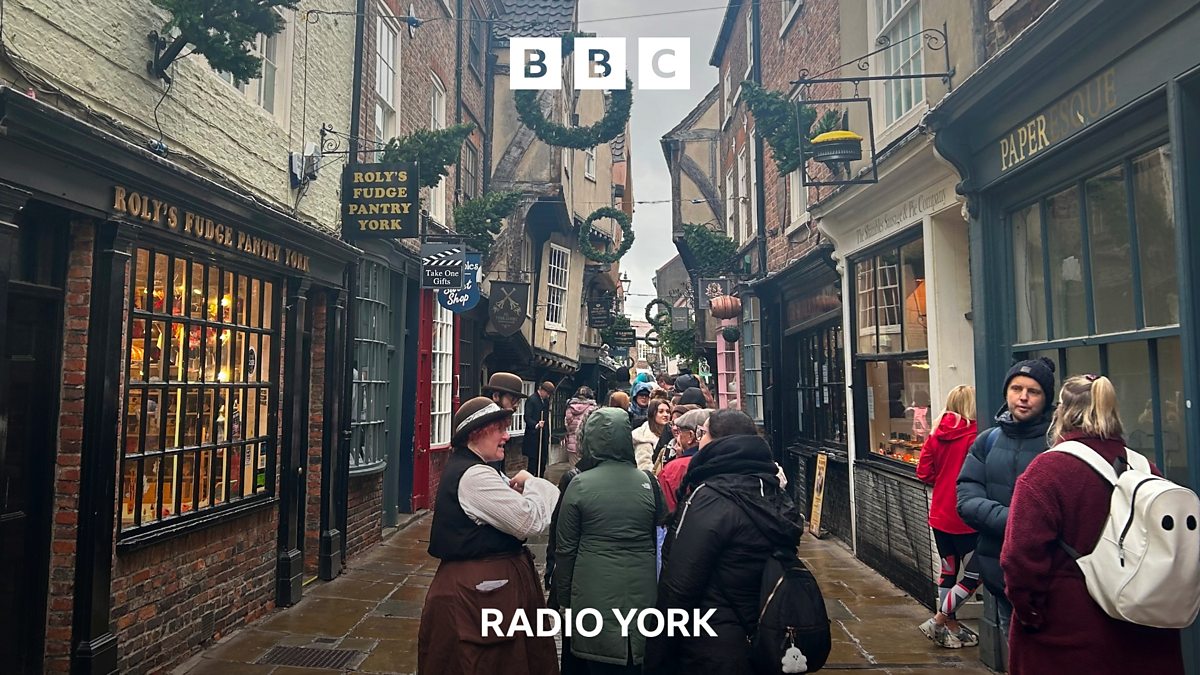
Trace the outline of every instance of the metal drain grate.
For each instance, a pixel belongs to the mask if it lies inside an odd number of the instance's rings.
[[[284,647],[278,646],[273,648],[256,663],[263,665],[273,665],[326,668],[337,669],[346,667],[356,656],[360,656],[362,652],[355,650],[306,647]]]

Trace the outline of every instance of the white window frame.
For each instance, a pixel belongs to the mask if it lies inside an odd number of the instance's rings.
[[[446,128],[446,114],[447,96],[446,89],[437,75],[431,73],[430,118],[429,129],[435,131]],[[429,217],[441,225],[447,225],[446,216],[446,176],[436,186],[429,191]]]
[[[737,225],[735,216],[737,208],[737,196],[735,178],[735,170],[731,168],[727,174],[725,180],[725,188],[724,203],[726,222],[726,234],[732,239],[737,239]]]
[[[449,446],[452,438],[452,410],[455,374],[454,343],[454,314],[436,302],[433,311],[433,326],[431,350],[430,435],[430,447],[435,448]]]
[[[738,222],[737,237],[734,237],[738,244],[745,244],[747,240],[743,236],[746,231],[746,225],[750,220],[750,167],[745,147],[738,154]]]
[[[510,437],[523,436],[525,431],[524,410],[524,401],[519,401],[516,406],[516,409],[510,421],[509,431]],[[522,380],[522,390],[526,398],[535,395],[534,388],[534,382]]]
[[[571,253],[570,249],[551,243],[549,247],[549,253],[547,257],[546,284],[548,289],[545,325],[550,328],[565,329],[566,318],[565,314],[569,289],[570,265]]]
[[[455,17],[454,6],[450,0],[440,0],[443,7],[447,13],[451,17]]]
[[[757,193],[757,159],[756,145],[749,143],[749,163],[747,168],[749,177],[749,189],[747,195],[749,202],[749,211],[750,215],[749,222],[744,226],[746,231],[746,242],[756,237],[757,231],[757,212],[758,206],[756,197]],[[750,138],[749,134],[746,138]]]
[[[722,82],[722,103],[725,108],[725,112],[723,126],[728,123],[732,117],[735,104],[735,99],[733,98],[732,85],[731,68],[727,67]]]
[[[920,79],[892,80],[877,82],[872,95],[878,102],[878,121],[881,129],[887,130],[914,115],[927,106],[924,80]],[[920,32],[923,27],[921,0],[875,0],[871,4],[874,29],[871,36],[871,44],[879,44],[879,40],[886,37],[893,46],[905,38]],[[916,38],[896,47],[885,50],[875,57],[875,70],[878,75],[916,74],[924,71],[924,39]],[[903,98],[906,93],[911,97],[911,103],[906,108],[903,104]],[[901,97],[899,107],[892,103],[897,97]]]
[[[397,94],[401,89],[401,74],[402,70],[401,51],[401,28],[399,22],[381,2],[378,6],[379,14],[376,18],[376,72],[375,140],[381,146],[397,135],[398,102]],[[384,73],[390,72],[390,78]]]
[[[745,406],[743,411],[758,423],[763,423],[763,407],[764,397],[762,377],[762,324],[759,299],[753,295],[743,300],[742,326],[743,330],[741,367],[743,375],[740,383]],[[750,373],[756,373],[757,377],[750,377]]]
[[[260,77],[252,79],[246,83],[236,83],[231,73],[220,71],[214,71],[216,75],[234,89],[251,104],[259,108],[285,126],[289,116],[289,110],[291,86],[291,54],[293,46],[294,24],[289,18],[290,14],[276,8],[274,11],[284,20],[284,28],[271,36],[257,35],[249,52],[262,59]],[[274,80],[271,95],[271,108],[266,106],[266,81],[271,78],[264,77],[269,70]],[[274,41],[275,57],[273,61],[266,58],[267,47]]]
[[[807,191],[803,186],[800,168],[788,174],[788,203],[789,207],[788,218],[788,224],[785,230],[785,235],[789,235],[797,229],[811,222],[811,215],[808,210],[807,199]]]
[[[779,33],[780,37],[784,34],[799,15],[804,5],[804,0],[781,0],[781,14],[783,19]]]
[[[754,49],[753,26],[753,7],[748,3],[746,3],[747,11],[745,23],[745,27],[746,39],[745,38],[747,64],[746,73],[744,79],[749,79],[754,66]]]
[[[595,147],[584,149],[584,177],[595,182],[596,179],[596,152]]]

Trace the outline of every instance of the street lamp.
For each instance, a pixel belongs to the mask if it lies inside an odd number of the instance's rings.
[[[627,273],[623,270],[620,277],[619,281],[621,285],[623,292],[627,294],[631,283],[631,279],[627,275]]]

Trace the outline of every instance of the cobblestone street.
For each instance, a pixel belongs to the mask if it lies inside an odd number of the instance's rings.
[[[173,671],[177,675],[209,675],[333,673],[414,673],[417,665],[417,637],[422,604],[438,563],[425,553],[432,516],[427,513],[393,534],[334,581],[307,587],[302,601],[294,607],[280,610],[259,623],[235,633]],[[833,624],[834,644],[827,670],[851,670],[873,673],[940,673],[985,674],[991,672],[979,664],[975,647],[956,651],[939,650],[915,628],[927,615],[924,608],[853,557],[839,542],[806,537],[801,548],[802,555],[821,583]],[[341,668],[312,668],[267,663],[276,647],[306,647],[304,657],[339,656],[346,660]],[[545,536],[531,542],[539,563],[544,559]],[[327,650],[346,650],[346,654],[332,654]]]

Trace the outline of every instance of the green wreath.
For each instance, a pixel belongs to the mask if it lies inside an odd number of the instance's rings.
[[[624,211],[611,207],[602,207],[592,213],[581,226],[579,231],[580,249],[584,256],[590,260],[600,263],[612,263],[622,258],[635,240],[630,217]],[[621,245],[615,252],[602,252],[593,247],[590,240],[590,232],[594,221],[605,217],[612,218],[620,225],[622,233],[622,240]]]
[[[625,131],[631,114],[633,84],[627,76],[625,90],[612,90],[609,99],[606,103],[604,116],[595,124],[585,127],[566,127],[547,121],[538,103],[536,90],[519,90],[514,93],[515,105],[520,121],[541,140],[550,145],[581,150],[589,149],[612,140]]]
[[[657,328],[669,327],[670,321],[670,317],[671,305],[662,299],[656,298],[648,303],[645,309],[645,315],[647,322]],[[660,306],[665,309],[665,313],[660,313],[657,315],[652,315],[651,311],[655,306]],[[657,317],[666,317],[660,321]]]

